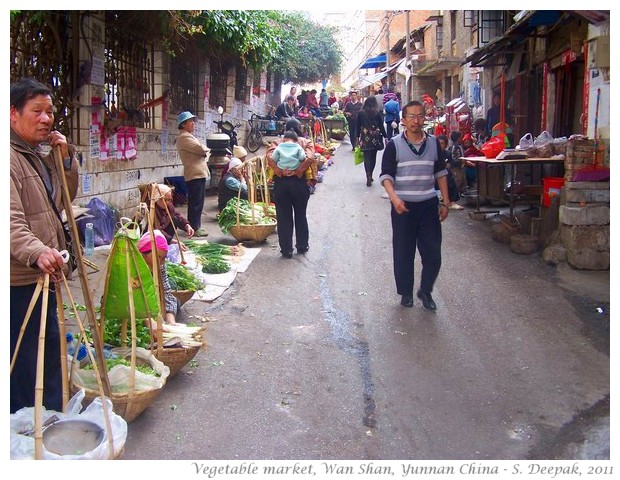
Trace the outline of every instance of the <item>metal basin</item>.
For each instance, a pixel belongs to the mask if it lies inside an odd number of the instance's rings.
[[[104,439],[105,435],[104,429],[95,423],[86,420],[76,419],[61,420],[47,427],[43,432],[43,444],[47,450],[58,455],[80,455],[93,450],[99,446]]]

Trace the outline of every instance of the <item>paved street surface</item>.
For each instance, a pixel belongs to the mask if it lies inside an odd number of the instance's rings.
[[[433,295],[438,305],[437,313],[424,310],[418,298],[410,310],[400,306],[393,279],[389,202],[379,184],[380,154],[373,187],[366,187],[363,166],[354,167],[350,145],[343,143],[309,203],[310,251],[287,260],[280,257],[276,234],[270,236],[255,260],[222,296],[211,303],[193,300],[184,305],[180,321],[192,322],[192,315],[208,316],[208,347],[168,383],[154,403],[129,426],[124,459],[279,460],[447,460],[608,459],[610,455],[609,272],[574,271],[569,267],[544,265],[539,255],[521,256],[491,239],[492,217],[484,221],[471,220],[466,210],[452,211],[443,225],[443,265]],[[233,238],[222,234],[215,221],[216,198],[209,196],[203,222],[212,242],[233,243]],[[420,263],[416,260],[416,289],[419,283]]]

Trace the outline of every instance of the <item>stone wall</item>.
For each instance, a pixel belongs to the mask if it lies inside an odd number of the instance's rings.
[[[559,226],[554,243],[543,252],[543,258],[552,263],[558,263],[566,260],[574,269],[593,270],[606,270],[610,268],[610,186],[609,182],[567,182],[562,190],[562,200],[559,211]]]

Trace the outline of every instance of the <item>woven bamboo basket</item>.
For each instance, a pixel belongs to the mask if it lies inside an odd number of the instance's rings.
[[[231,227],[230,230],[231,235],[238,241],[251,241],[259,243],[265,241],[269,235],[275,232],[276,227],[276,223],[271,224],[237,225]]]
[[[241,192],[239,191],[237,199],[236,220],[236,224],[230,228],[230,233],[238,242],[245,241],[250,241],[258,243],[264,242],[268,236],[275,232],[277,224],[276,220],[272,218],[272,223],[266,224],[259,223],[245,224],[240,224],[240,214],[239,205]],[[266,161],[264,155],[246,162],[245,167],[248,172],[248,200],[253,207],[256,203],[257,193],[257,183],[262,187],[263,201],[269,204],[269,189],[267,180]],[[259,180],[255,181],[255,177]]]
[[[179,302],[179,306],[183,305],[192,298],[195,293],[195,290],[172,290],[172,294],[176,297]]]
[[[140,415],[159,395],[163,388],[144,391],[136,391],[131,394],[127,393],[123,394],[113,393],[110,399],[112,401],[114,413],[121,416],[128,423],[132,421]],[[100,396],[99,392],[84,387],[85,395],[83,403],[84,407],[90,404],[96,398]],[[71,384],[71,392],[73,396],[80,389],[75,384]]]
[[[164,348],[160,350],[156,349],[153,352],[156,358],[170,369],[169,379],[176,375],[183,367],[193,359],[199,350],[201,346],[193,346],[190,347]]]
[[[114,412],[122,417],[129,423],[139,416],[159,395],[165,386],[166,381],[169,376],[169,367],[165,365],[162,361],[158,359],[149,351],[141,349],[148,358],[137,358],[137,363],[147,364],[160,374],[163,384],[158,388],[143,390],[136,390],[124,392],[110,392],[110,399],[112,403]],[[83,404],[85,406],[89,405],[95,398],[101,396],[100,392],[73,380],[70,383],[71,394],[74,395],[80,388],[84,389],[85,393]],[[126,358],[131,354],[131,349],[127,347],[114,349],[113,352]]]

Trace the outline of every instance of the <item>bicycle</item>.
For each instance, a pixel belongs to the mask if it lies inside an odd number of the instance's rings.
[[[249,152],[254,153],[262,146],[263,142],[263,135],[261,131],[259,122],[264,121],[264,116],[257,115],[254,113],[252,113],[251,118],[247,121],[250,127],[250,131],[248,135],[247,142],[247,148]]]

